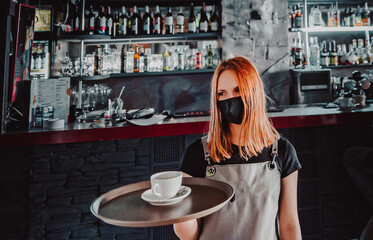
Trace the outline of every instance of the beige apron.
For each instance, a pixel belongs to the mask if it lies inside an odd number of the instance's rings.
[[[202,229],[200,239],[229,240],[273,240],[278,239],[278,224],[277,217],[281,184],[281,176],[275,160],[278,155],[277,144],[277,139],[272,147],[272,154],[273,158],[266,162],[243,164],[213,165],[210,164],[211,157],[208,151],[207,142],[207,135],[202,140],[206,160],[208,164],[206,171],[206,178],[215,179],[229,183],[235,189],[235,199],[229,203],[219,211],[202,219]]]

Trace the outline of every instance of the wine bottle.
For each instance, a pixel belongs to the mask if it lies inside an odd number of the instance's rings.
[[[95,30],[95,15],[93,10],[93,6],[91,4],[90,6],[90,10],[89,14],[87,18],[88,18],[88,33],[91,35],[93,35]]]
[[[122,6],[122,11],[121,15],[119,19],[119,24],[118,35],[122,36],[127,35],[128,21],[128,17],[126,13],[126,9],[125,6]]]
[[[146,6],[145,9],[145,13],[143,17],[143,25],[142,23],[143,29],[143,34],[147,34],[147,35],[151,34],[152,27],[151,24],[152,24],[151,17],[149,9],[149,6]]]
[[[172,14],[172,7],[168,7],[168,12],[165,17],[165,28],[166,34],[174,34],[174,20]]]
[[[96,23],[97,28],[96,29],[98,34],[100,34],[104,35],[106,32],[106,21],[105,10],[103,6],[100,6],[100,12],[97,18],[97,25]]]
[[[80,7],[76,6],[75,11],[71,18],[71,26],[74,33],[79,33],[80,31],[80,23],[79,8]]]
[[[134,35],[138,35],[139,33],[139,27],[141,20],[141,18],[139,14],[138,15],[138,11],[137,6],[134,6],[133,14],[131,18],[131,33]]]
[[[184,31],[184,18],[183,9],[181,5],[179,8],[179,13],[177,15],[177,33],[183,33]]]
[[[361,18],[362,26],[370,26],[370,12],[368,7],[368,3],[366,2],[364,6],[363,10],[361,14]]]
[[[196,33],[196,18],[194,12],[194,7],[192,2],[190,8],[190,13],[188,21],[188,32],[192,33]]]
[[[206,61],[207,59],[206,63],[206,67],[209,68],[213,68],[213,53],[211,47],[211,45],[208,46],[208,51]]]
[[[217,14],[217,7],[218,9],[217,5],[214,5],[214,11],[211,17],[210,18],[211,22],[210,31],[215,32],[217,32],[219,28],[219,18]]]
[[[119,13],[117,12],[114,13],[113,24],[113,36],[118,36],[119,34]]]
[[[201,10],[201,17],[199,23],[199,31],[202,32],[207,32],[208,30],[208,21],[206,13],[206,7],[204,2],[203,1],[203,6]]]
[[[109,5],[107,9],[106,26],[106,34],[110,36],[114,35],[113,34],[113,17],[111,13],[111,8]]]
[[[162,18],[159,7],[157,4],[156,9],[153,20],[153,33],[156,34],[162,34],[162,26],[163,26],[162,22]]]

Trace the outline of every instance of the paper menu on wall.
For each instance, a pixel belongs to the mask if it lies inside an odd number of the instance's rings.
[[[64,77],[62,78],[42,79],[38,79],[32,80],[31,86],[30,103],[30,113],[34,115],[35,111],[32,111],[33,108],[49,106],[54,106],[54,118],[64,119],[67,123],[69,112],[70,98],[69,94],[70,90],[70,77]],[[30,123],[34,117],[35,116],[30,116]]]

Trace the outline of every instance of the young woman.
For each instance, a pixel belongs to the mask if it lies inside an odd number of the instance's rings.
[[[232,185],[235,190],[235,199],[220,210],[206,217],[175,224],[174,229],[177,236],[182,240],[195,239],[220,239],[239,240],[244,239],[257,240],[288,239],[294,240],[301,239],[301,235],[297,211],[297,172],[301,167],[294,148],[288,141],[280,136],[269,120],[266,114],[266,99],[262,82],[256,69],[251,62],[242,57],[236,57],[222,62],[216,70],[212,79],[211,92],[211,116],[208,135],[191,144],[185,151],[181,168],[184,173],[193,177],[204,177],[224,181]]]

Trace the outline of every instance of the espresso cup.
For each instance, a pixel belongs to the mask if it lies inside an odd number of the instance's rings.
[[[352,98],[346,98],[342,97],[338,99],[338,102],[341,108],[351,108],[355,106],[355,100]]]
[[[150,179],[151,183],[151,188],[154,195],[160,200],[164,200],[172,197],[176,195],[179,190],[181,186],[182,180],[182,172],[178,171],[167,171],[163,172],[160,172],[152,175]]]

